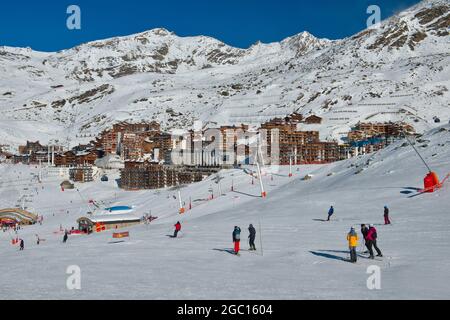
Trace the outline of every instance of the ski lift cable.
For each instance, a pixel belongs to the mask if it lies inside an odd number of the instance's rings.
[[[402,127],[401,131],[403,134],[405,138],[408,143],[413,149],[419,157],[426,167],[430,173],[432,172],[431,168],[429,166],[421,155],[418,151],[417,149],[411,142],[407,136],[403,127]],[[407,115],[406,114],[402,121],[403,123],[406,118]]]
[[[402,133],[404,134],[405,138],[410,145],[414,150],[419,157],[422,161],[430,173],[432,172],[431,168],[429,166],[421,155],[416,148],[411,142],[407,136],[402,129]]]

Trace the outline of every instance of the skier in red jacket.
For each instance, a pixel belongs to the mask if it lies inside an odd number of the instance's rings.
[[[389,217],[389,208],[386,206],[384,206],[384,220],[386,225],[391,224]]]
[[[377,251],[377,255],[378,257],[382,257],[382,254],[380,249],[378,248],[377,243],[377,232],[374,226],[373,225],[369,225],[369,229],[366,236],[365,241],[366,239],[366,245],[369,250],[370,255],[369,257],[370,259],[374,259],[373,247]]]
[[[175,229],[173,237],[176,238],[178,233],[181,229],[181,224],[179,221],[174,225]]]

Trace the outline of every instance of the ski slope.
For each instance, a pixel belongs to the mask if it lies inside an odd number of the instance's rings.
[[[446,253],[450,244],[450,184],[446,183],[437,193],[417,195],[427,170],[410,147],[400,142],[374,154],[326,165],[294,167],[294,177],[288,178],[288,168],[284,167],[274,174],[266,173],[263,178],[269,196],[265,199],[260,198],[259,185],[243,170],[226,170],[221,172],[220,187],[223,195],[219,196],[214,176],[181,189],[182,199],[187,203],[192,199],[193,208],[181,217],[178,213],[177,191],[172,189],[130,192],[117,189],[111,172],[109,181],[75,185],[81,191],[71,190],[61,191],[59,187],[62,178],[43,173],[41,185],[34,177],[40,170],[35,167],[0,165],[0,207],[13,206],[21,196],[26,195],[28,209],[44,215],[44,224],[25,227],[17,235],[25,240],[25,250],[20,252],[11,242],[10,233],[0,232],[0,298],[23,299],[319,299],[450,299],[449,276],[450,257]],[[121,243],[113,243],[111,231],[87,236],[71,236],[65,245],[58,227],[69,228],[76,225],[76,219],[86,214],[90,198],[105,206],[131,205],[137,217],[147,213],[160,217],[150,224],[121,229],[130,232],[130,238]],[[430,131],[416,142],[418,150],[441,179],[450,171],[450,125]],[[373,261],[360,257],[356,265],[346,262],[347,254],[346,234],[353,225],[361,237],[358,226],[362,223],[374,223],[378,231],[380,248],[385,257]],[[81,268],[81,290],[68,290],[66,268],[74,264]],[[369,265],[378,265],[381,269],[381,290],[369,290],[366,285]],[[236,224],[242,228],[242,251],[240,256],[230,255],[232,230]],[[257,228],[257,253],[249,252],[246,240],[250,222]],[[392,226],[383,226],[383,205],[390,207]],[[181,236],[175,240],[169,237],[177,220],[182,222]],[[325,222],[329,205],[334,205],[335,213],[330,222]],[[214,193],[214,200],[207,200],[210,187]],[[311,180],[300,180],[307,174],[313,175]],[[43,241],[36,245],[36,233]],[[230,191],[232,183],[236,192]]]

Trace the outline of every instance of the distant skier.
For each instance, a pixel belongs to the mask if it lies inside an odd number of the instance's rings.
[[[178,233],[181,229],[181,223],[178,221],[174,226],[175,228],[173,238],[176,238]]]
[[[235,226],[232,235],[232,237],[234,245],[234,252],[237,256],[239,254],[240,246],[240,237],[241,229],[237,226]]]
[[[255,243],[254,243],[256,236],[256,231],[252,224],[250,224],[248,229],[249,231],[249,243],[250,249],[248,250],[256,250]]]
[[[350,230],[350,231],[347,235],[347,240],[349,244],[350,256],[350,261],[353,263],[357,262],[357,256],[356,249],[358,245],[358,236],[354,228],[352,226]]]
[[[384,206],[384,217],[385,225],[391,224],[389,217],[389,208],[386,206]]]
[[[330,221],[331,216],[334,214],[334,208],[335,207],[331,206],[328,212],[328,217],[327,221]]]
[[[377,232],[374,226],[372,224],[368,226],[370,227],[366,236],[366,241],[370,256],[369,257],[370,259],[374,259],[374,256],[373,249],[374,247],[377,252],[377,257],[381,257],[383,256],[380,249],[378,248],[377,243]]]
[[[67,230],[64,234],[63,241],[63,243],[66,243],[68,239],[68,233]]]
[[[24,240],[22,239],[20,239],[20,249],[18,250],[23,251],[24,249]]]

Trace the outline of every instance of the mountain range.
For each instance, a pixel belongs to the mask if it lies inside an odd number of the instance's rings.
[[[404,121],[413,125],[420,133],[450,119],[449,91],[450,79],[450,6],[447,0],[426,0],[382,22],[378,27],[366,29],[353,36],[340,40],[319,39],[305,31],[280,42],[266,44],[258,42],[247,49],[234,48],[210,37],[180,37],[165,29],[156,29],[133,35],[91,42],[63,51],[48,53],[34,51],[29,48],[0,47],[0,143],[14,148],[28,140],[37,140],[72,145],[89,141],[101,131],[120,121],[158,120],[165,130],[192,127],[195,121],[202,121],[205,126],[230,125],[244,123],[257,125],[270,119],[298,112],[306,116],[314,114],[323,118],[322,125],[303,125],[300,129],[319,130],[323,140],[339,140],[359,121]]]

